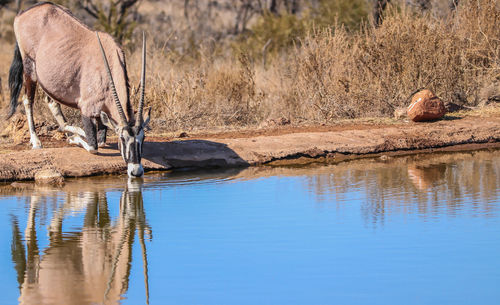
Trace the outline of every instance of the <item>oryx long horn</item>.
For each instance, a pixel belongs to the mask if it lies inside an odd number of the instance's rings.
[[[144,95],[145,97],[145,83],[146,61],[146,49],[145,32],[143,32],[143,36],[142,57],[142,62],[141,81],[141,85],[140,98],[137,115],[136,124],[138,126],[142,125],[143,121]]]
[[[96,34],[100,48],[102,54],[106,69],[110,82],[112,92],[121,120],[121,125],[127,125],[127,120],[124,112],[117,94],[116,89],[112,75],[106,55],[100,39],[97,31]]]

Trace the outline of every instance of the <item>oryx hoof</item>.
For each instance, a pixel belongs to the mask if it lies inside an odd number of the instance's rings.
[[[94,155],[97,155],[98,154],[98,150],[96,149],[91,149],[87,150],[88,152]]]
[[[41,141],[38,139],[34,140],[30,140],[30,142],[32,145],[32,149],[41,149],[42,147]]]
[[[108,145],[104,142],[100,142],[102,143],[98,143],[98,147],[101,148],[101,147],[105,147]]]
[[[70,135],[67,139],[67,142],[70,144],[78,145],[79,143],[77,139],[77,136],[73,135],[71,137]]]

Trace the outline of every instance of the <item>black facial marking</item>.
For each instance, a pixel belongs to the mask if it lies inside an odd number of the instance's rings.
[[[123,158],[126,163],[140,164],[142,157],[142,151],[143,139],[138,141],[137,136],[138,134],[142,133],[142,127],[132,126],[134,127],[127,126],[122,129],[120,136],[120,148],[121,154]]]

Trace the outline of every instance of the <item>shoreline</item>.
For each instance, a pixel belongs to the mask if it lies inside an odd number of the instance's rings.
[[[500,148],[500,117],[468,117],[452,120],[445,120],[427,123],[400,123],[393,125],[374,125],[371,129],[364,124],[358,129],[355,124],[332,128],[318,127],[316,132],[313,127],[299,128],[288,127],[281,131],[264,132],[256,131],[253,137],[250,132],[192,137],[177,139],[171,139],[153,136],[151,141],[146,140],[144,147],[143,165],[146,171],[161,171],[185,168],[221,168],[259,166],[284,166],[305,165],[313,163],[334,163],[363,158],[389,158],[398,156],[427,153],[463,151]],[[126,166],[121,158],[115,142],[100,150],[98,155],[91,155],[81,148],[68,146],[33,150],[25,150],[3,153],[0,160],[0,182],[34,180],[36,173],[47,169],[57,172],[66,178],[106,175],[126,174]]]

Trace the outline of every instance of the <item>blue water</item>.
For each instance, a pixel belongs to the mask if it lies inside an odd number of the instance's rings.
[[[126,177],[81,179],[67,182],[61,189],[31,185],[0,187],[0,242],[0,278],[2,285],[1,304],[14,304],[21,301],[28,304],[77,304],[309,304],[500,304],[500,151],[415,156],[388,160],[364,160],[332,165],[318,165],[305,168],[262,168],[242,170],[150,174],[142,181],[129,182]]]

